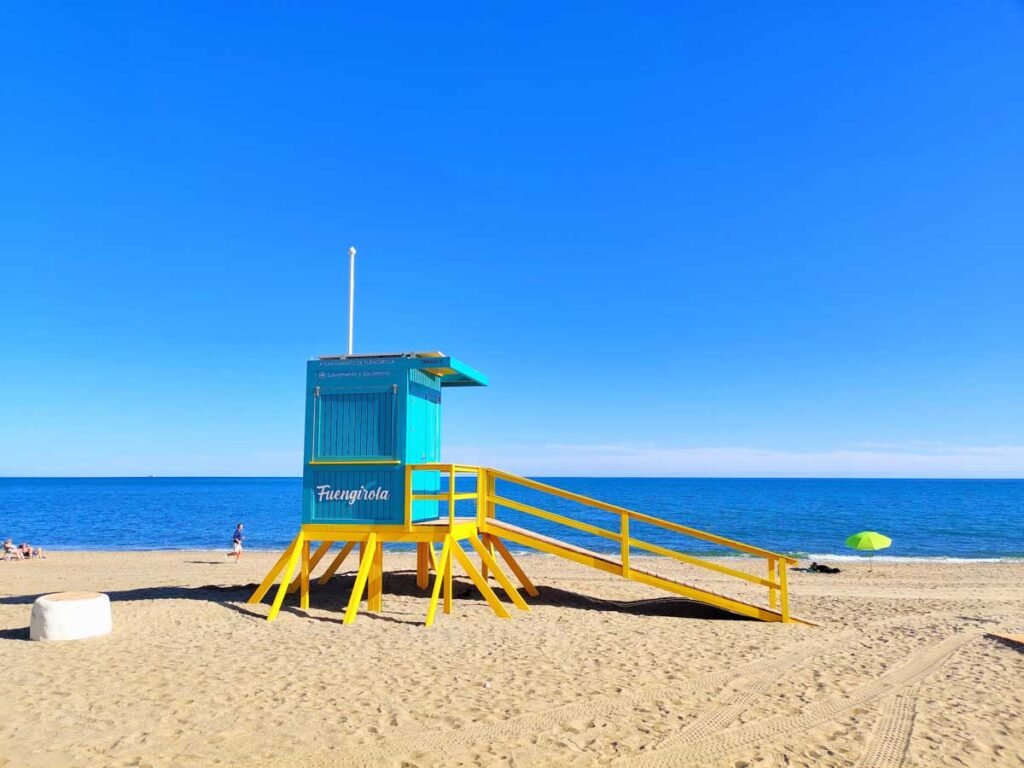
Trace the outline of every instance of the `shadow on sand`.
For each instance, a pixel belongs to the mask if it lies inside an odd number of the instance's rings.
[[[614,612],[642,616],[671,617],[689,619],[744,621],[751,620],[701,603],[671,596],[628,601],[608,600],[544,584],[536,584],[541,596],[527,599],[528,604],[578,610]],[[243,615],[263,619],[266,612],[245,603],[258,584],[251,583],[231,586],[208,585],[196,587],[160,586],[106,592],[112,602],[143,600],[200,600],[215,603]],[[287,595],[281,610],[317,621],[340,624],[355,578],[354,571],[336,575],[323,587],[311,578],[310,607],[331,616],[316,616],[299,609],[299,593]],[[424,599],[423,616],[426,612],[425,602],[430,592],[417,588],[415,571],[389,571],[384,574],[385,606],[388,595],[419,597]],[[453,599],[482,601],[483,597],[467,577],[455,574]],[[371,614],[361,611],[360,618],[412,625],[422,625],[423,615],[409,621],[384,614]],[[31,605],[40,594],[0,596],[0,605]],[[0,630],[0,640],[28,640],[28,627]],[[276,585],[263,600],[264,606],[272,601],[277,589]],[[495,585],[496,594],[507,603],[504,593]]]

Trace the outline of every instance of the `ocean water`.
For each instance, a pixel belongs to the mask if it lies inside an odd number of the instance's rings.
[[[880,555],[903,558],[1003,559],[1024,557],[1024,481],[944,480],[544,478],[542,482],[714,533],[788,554],[837,557],[860,556],[843,548],[846,536],[865,529],[879,531],[893,538],[893,546]],[[0,536],[55,549],[228,549],[234,524],[244,521],[249,548],[278,549],[287,545],[299,524],[301,480],[294,478],[136,478],[40,479],[0,478]],[[506,484],[498,484],[499,494],[616,531],[617,516]],[[594,549],[613,550],[617,543],[504,509],[499,518]],[[702,542],[634,521],[631,535],[688,552],[730,554]],[[464,502],[458,513],[472,515],[472,502]]]

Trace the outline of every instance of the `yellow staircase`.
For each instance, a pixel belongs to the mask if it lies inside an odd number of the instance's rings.
[[[412,473],[419,470],[445,472],[449,478],[448,492],[437,494],[408,493],[406,500],[407,526],[411,525],[411,504],[416,499],[448,500],[449,526],[456,525],[455,502],[475,500],[477,524],[484,541],[509,541],[734,613],[763,621],[812,624],[789,614],[787,568],[798,561],[781,554],[685,526],[491,468],[441,464],[407,465],[407,488],[411,488]],[[763,587],[767,590],[766,604],[762,605],[722,594],[633,567],[629,561],[632,549],[645,551]],[[764,577],[638,539],[630,533],[630,522],[647,524],[766,560]],[[498,480],[607,512],[619,518],[618,530],[606,529],[514,500],[497,492]],[[509,509],[617,542],[620,555],[616,558],[547,536],[499,519],[502,509]],[[456,492],[456,477],[467,474],[476,475],[476,489],[472,492]]]

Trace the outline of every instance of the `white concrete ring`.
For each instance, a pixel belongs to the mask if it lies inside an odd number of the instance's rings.
[[[112,620],[109,596],[93,592],[65,592],[46,595],[37,598],[32,607],[30,630],[30,640],[72,640],[109,634],[112,630]]]

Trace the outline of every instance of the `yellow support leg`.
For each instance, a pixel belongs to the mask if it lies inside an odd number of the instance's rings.
[[[427,551],[428,543],[421,542],[417,544],[417,576],[416,581],[418,589],[427,589],[429,585],[429,563]]]
[[[768,581],[774,585],[776,582],[776,560],[773,558],[768,558]],[[777,596],[776,591],[773,587],[769,587],[769,607],[774,610],[777,606]]]
[[[309,559],[309,572],[311,573],[320,561],[333,545],[334,541],[326,541],[321,543],[317,549]],[[292,582],[288,590],[289,594],[293,593],[300,587],[300,579],[296,578]]]
[[[304,541],[302,547],[300,570],[300,610],[308,610],[309,606],[309,586],[310,560],[310,541]]]
[[[256,604],[262,601],[262,600],[272,586],[277,577],[288,562],[302,534],[298,534],[284,551],[259,586],[250,597],[247,602],[249,604]]]
[[[494,547],[490,540],[490,536],[487,534],[482,534],[481,538],[481,542],[490,556],[490,561],[495,561],[495,552]],[[481,555],[481,566],[480,571],[482,576],[485,580],[489,578],[489,571],[492,570],[488,561]]]
[[[285,570],[284,575],[270,610],[267,617],[268,622],[275,620],[282,604],[291,579],[301,557],[303,548],[305,542],[301,532],[297,539]]]
[[[359,567],[343,620],[343,624],[350,624],[355,620],[357,613],[372,565],[376,549],[376,533],[370,533],[367,540],[361,547],[362,554]]]
[[[430,566],[434,571],[436,573],[440,573],[439,561],[432,542],[428,542],[426,545]]]
[[[450,561],[450,538],[446,536],[444,540],[440,557],[440,564],[438,568],[435,572],[435,579],[425,623],[428,627],[432,625],[434,621],[439,598],[444,580],[444,574]]]
[[[469,558],[458,542],[453,540],[452,545],[452,553],[477,587],[498,618],[512,618],[509,613]]]
[[[540,593],[501,540],[494,536],[489,536],[490,540],[495,548],[516,576],[530,597],[538,597]]]
[[[469,540],[472,547],[476,550],[485,566],[489,568],[500,585],[509,598],[519,609],[528,611],[529,607],[516,588],[500,568],[485,544],[476,536],[470,536]],[[483,571],[480,576],[484,576]]]
[[[449,555],[447,561],[442,565],[443,581],[443,612],[446,614],[451,614],[453,607],[453,563],[454,557],[452,556],[451,549],[454,544],[454,540],[449,535]]]
[[[783,624],[790,622],[787,577],[787,563],[784,561],[780,561],[780,583],[781,615]]]
[[[383,576],[383,544],[379,541],[374,549],[372,564],[368,582],[367,599],[367,612],[380,612],[382,608]]]
[[[356,542],[351,541],[346,543],[340,552],[330,564],[326,571],[319,579],[318,583],[321,585],[326,584],[333,576],[354,548]]]

